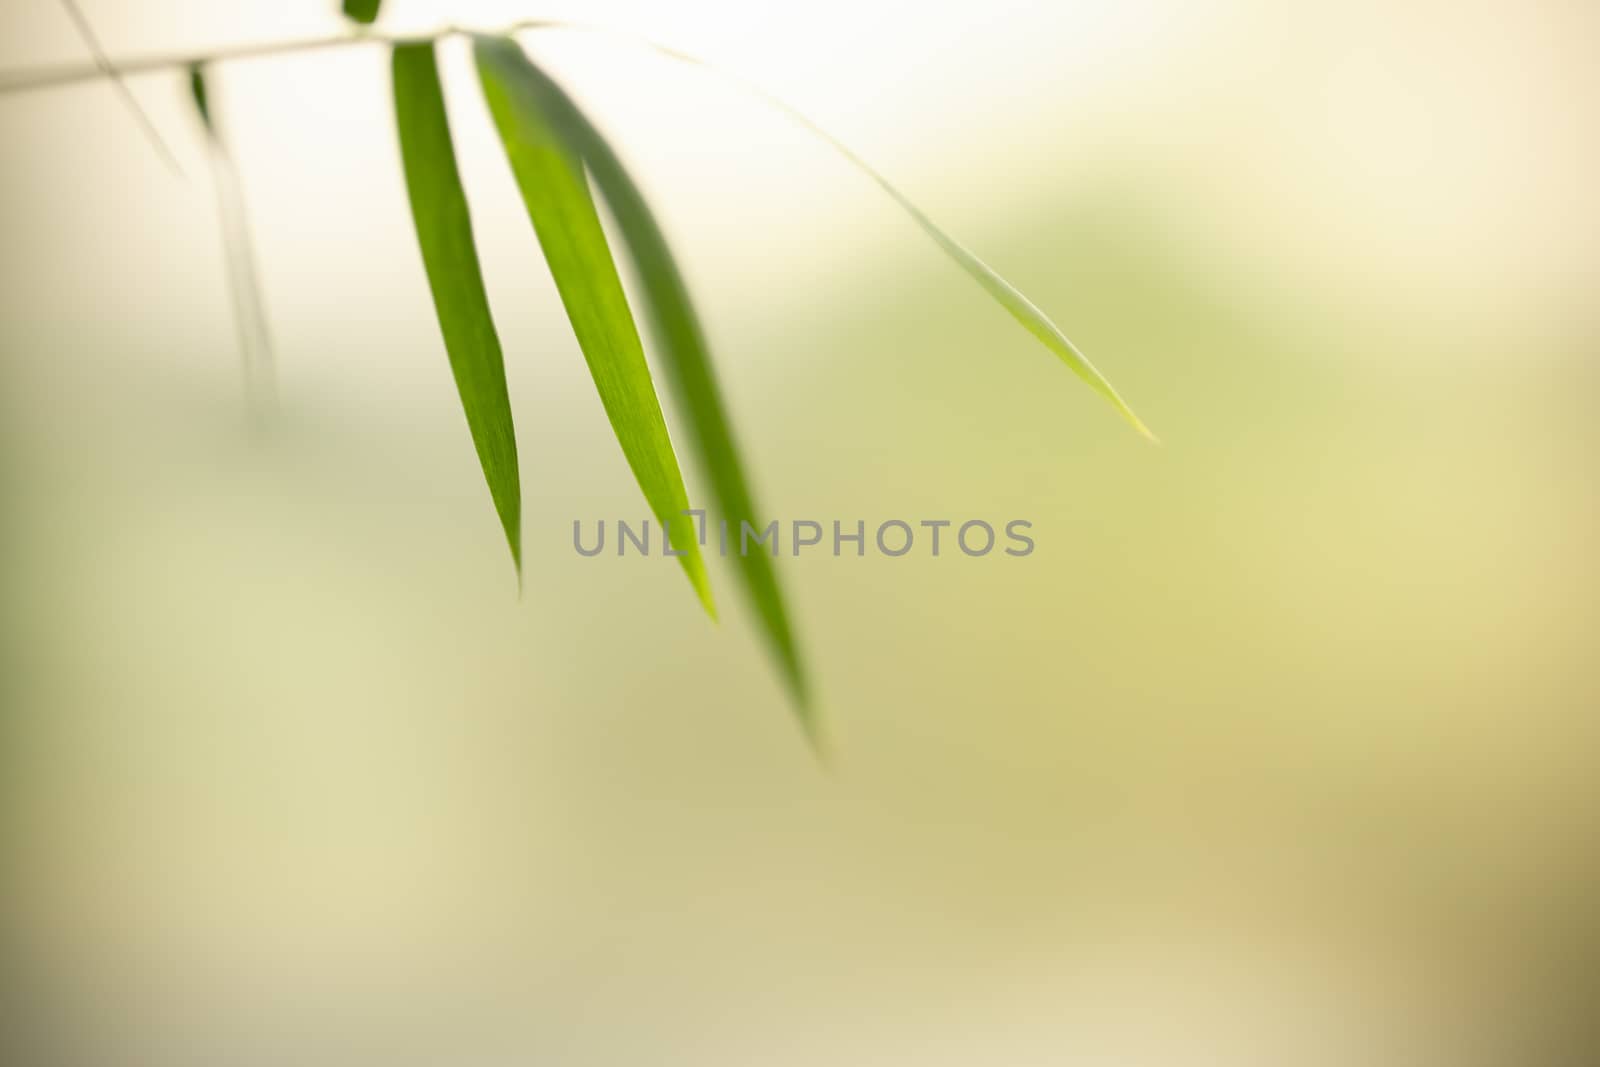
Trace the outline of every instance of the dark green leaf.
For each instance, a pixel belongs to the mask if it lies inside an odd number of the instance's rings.
[[[191,97],[201,121],[208,132],[215,134],[210,108],[208,87],[203,67],[196,63],[189,68]]]
[[[639,274],[646,313],[658,345],[668,384],[676,394],[689,423],[693,443],[721,511],[733,530],[746,520],[759,529],[756,508],[721,394],[705,335],[682,274],[651,208],[614,149],[560,87],[518,51],[500,62],[536,92],[569,144],[583,157],[612,212]],[[818,727],[810,702],[806,675],[771,558],[761,551],[737,556],[738,572],[809,733],[816,734]]]
[[[393,56],[395,106],[405,176],[420,248],[449,359],[476,449],[520,577],[520,486],[516,446],[501,349],[484,289],[467,202],[458,171],[432,43],[396,46]]]
[[[375,22],[379,14],[381,6],[381,0],[343,0],[343,13],[350,19],[363,25],[369,25]]]
[[[514,42],[483,38],[476,45],[477,64],[484,92],[537,236],[618,441],[653,513],[672,533],[673,546],[684,553],[679,560],[709,614],[716,613],[693,519],[684,514],[690,504],[636,327],[580,159],[557,131],[531,79],[527,62]]]

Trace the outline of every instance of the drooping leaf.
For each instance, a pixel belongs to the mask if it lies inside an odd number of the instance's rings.
[[[685,514],[690,504],[634,320],[579,157],[558,133],[543,101],[526,74],[526,61],[514,43],[501,39],[479,38],[475,47],[479,75],[489,107],[541,246],[616,437],[654,515],[668,529],[686,573],[708,613],[716,615],[694,520]]]
[[[208,134],[215,134],[209,100],[209,92],[204,69],[201,65],[195,64],[190,67],[189,74],[191,97],[199,117]]]
[[[1021,292],[964,246],[936,225],[894,187],[874,172],[868,171],[935,242],[1008,312],[1087,384],[1105,399],[1142,435],[1153,442],[1156,437],[1105,377],[1057,326]]]
[[[238,170],[213,110],[205,68],[197,64],[190,67],[189,83],[192,101],[203,128],[215,193],[229,288],[247,392],[259,418],[272,408],[275,391],[272,345]]]
[[[376,21],[380,11],[382,0],[343,0],[342,6],[344,15],[353,21],[363,25],[370,25]]]
[[[432,42],[395,46],[392,63],[396,116],[405,177],[421,253],[454,378],[476,450],[520,577],[520,484],[515,437],[500,344],[484,288],[468,206],[459,174]]]
[[[847,146],[794,108],[763,90],[750,86],[751,90],[822,139],[854,166],[869,177],[916,222],[923,231],[997,302],[1082,380],[1111,404],[1125,420],[1147,439],[1157,441],[1155,436],[1106,378],[1057,326],[1030,300],[976,255],[938,226],[890,181]],[[706,65],[677,53],[668,53],[675,57],[701,66]]]
[[[785,101],[746,79],[733,75],[689,54],[649,41],[641,41],[646,47],[670,59],[710,72],[728,81],[782,113],[833,148],[844,159],[875,182],[949,256],[993,298],[1091,388],[1111,404],[1129,424],[1151,441],[1158,440],[1101,372],[1035,304],[967,248],[938,226],[891,182],[844,143]],[[564,24],[562,28],[583,32],[606,32],[578,24]]]
[[[721,512],[733,530],[746,521],[759,528],[755,503],[720,391],[707,340],[684,279],[661,228],[642,192],[609,142],[558,85],[518,50],[499,61],[508,75],[528,85],[554,119],[561,134],[587,164],[602,195],[610,207],[639,274],[644,307],[658,345],[668,384],[677,396],[688,421],[692,441]],[[808,732],[818,731],[800,652],[770,555],[760,551],[737,555],[738,572]]]

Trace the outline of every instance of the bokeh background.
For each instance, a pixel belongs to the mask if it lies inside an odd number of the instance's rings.
[[[0,538],[1,1033],[9,1064],[713,1064],[1545,1065],[1591,1063],[1600,961],[1600,789],[1596,457],[1600,13],[1592,3],[939,2],[391,2],[391,29],[563,14],[653,36],[763,83],[860,151],[1065,325],[1166,441],[1149,447],[989,301],[865,180],[794,125],[713,78],[604,38],[527,37],[625,147],[671,231],[703,308],[762,504],[776,517],[1033,520],[1034,556],[785,559],[782,571],[840,756],[833,774],[811,760],[725,564],[715,572],[725,621],[709,625],[672,562],[575,556],[571,520],[643,516],[485,118],[461,41],[447,46],[447,89],[508,366],[524,465],[526,592],[520,599],[454,394],[409,225],[379,47],[241,63],[216,74],[216,103],[239,160],[277,347],[280,406],[264,430],[248,417],[204,155],[179,77],[132,83],[185,169],[170,174],[103,83],[0,98]],[[81,0],[115,56],[340,32],[332,1]],[[0,68],[83,61],[84,50],[53,0],[7,0],[0,12]]]

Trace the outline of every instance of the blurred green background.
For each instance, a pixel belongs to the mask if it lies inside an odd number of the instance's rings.
[[[451,385],[406,214],[380,49],[239,64],[217,75],[217,107],[238,152],[277,346],[280,412],[264,432],[247,418],[203,156],[178,78],[139,78],[133,87],[186,166],[169,175],[104,84],[0,99],[0,445],[0,700],[1,1032],[26,1064],[1528,1064],[1585,1063],[1600,954],[1596,501],[1597,13],[1586,4],[844,4],[412,3],[389,4],[395,27],[565,14],[651,34],[763,82],[853,146],[1062,323],[1166,442],[1146,446],[825,146],[711,79],[610,41],[528,38],[617,137],[661,210],[700,299],[763,507],[779,518],[1032,520],[1034,556],[784,559],[782,572],[841,760],[831,776],[812,762],[724,564],[715,565],[724,623],[707,624],[673,562],[576,556],[571,521],[644,517],[484,117],[460,41],[446,50],[447,89],[507,360],[524,468],[526,591],[521,601]],[[114,55],[338,32],[334,3],[82,2]],[[0,16],[3,69],[84,58],[55,3],[12,0]]]

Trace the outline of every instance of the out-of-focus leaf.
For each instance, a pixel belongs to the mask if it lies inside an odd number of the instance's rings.
[[[343,12],[346,17],[362,25],[370,25],[375,22],[379,14],[381,6],[381,0],[343,0]]]
[[[197,64],[190,67],[189,78],[191,97],[199,117],[208,134],[215,134],[210,107],[208,86],[203,67]]]
[[[653,513],[671,532],[673,546],[705,609],[715,618],[715,609],[693,519],[684,514],[690,504],[631,311],[588,185],[581,158],[558,132],[529,74],[527,62],[514,42],[480,37],[475,46],[479,75],[488,104],[546,259],[618,441]]]
[[[482,279],[466,197],[460,180],[432,42],[396,46],[392,61],[396,116],[403,164],[418,240],[450,363],[476,450],[520,577],[520,484],[516,446],[501,349]]]
[[[685,282],[663,232],[644,195],[611,145],[561,88],[519,50],[515,57],[507,53],[501,63],[532,88],[570,146],[583,157],[613,214],[639,274],[645,310],[657,341],[668,384],[678,397],[690,427],[692,441],[723,516],[735,531],[746,520],[759,529],[754,500],[719,388],[706,337]],[[810,703],[808,681],[771,557],[760,551],[737,554],[738,572],[808,733],[820,742],[819,726]]]
[[[189,83],[192,101],[205,132],[228,279],[247,392],[259,418],[272,408],[275,391],[272,346],[241,184],[236,167],[212,108],[208,81],[203,67],[197,64],[190,68]]]
[[[995,300],[1088,385],[1110,403],[1130,425],[1151,441],[1158,440],[1099,370],[1036,305],[968,249],[938,226],[890,181],[844,143],[785,101],[750,81],[721,70],[702,60],[678,50],[643,40],[649,48],[673,60],[707,71],[727,80],[781,112],[830,146],[852,165],[869,177],[914,220],[919,227]],[[570,30],[601,32],[585,26],[571,25]]]

